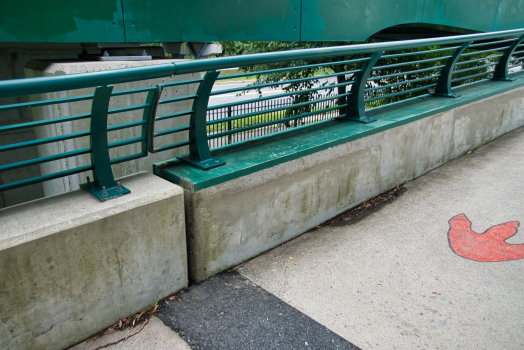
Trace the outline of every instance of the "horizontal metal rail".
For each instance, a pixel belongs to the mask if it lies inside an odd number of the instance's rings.
[[[489,71],[489,72],[478,73],[478,74],[468,76],[460,78],[452,79],[451,82],[453,83],[475,78],[495,73],[493,71]]]
[[[4,146],[0,146],[0,152],[9,151],[15,150],[28,147],[37,146],[45,144],[77,138],[82,137],[89,136],[91,132],[87,131],[83,131],[85,132],[81,132],[52,137],[40,139],[19,143]]]
[[[396,64],[393,64],[381,66],[377,66],[372,69],[374,70],[389,69],[393,68],[406,66],[409,65],[416,65],[424,63],[439,61],[445,60],[451,57],[452,56],[443,56],[441,57],[423,60],[413,61]]]
[[[438,84],[432,84],[421,87],[412,89],[399,92],[385,95],[367,99],[364,100],[365,103],[373,102],[379,100],[387,98],[389,98],[406,94],[415,92],[432,88],[436,86]]]
[[[482,46],[494,45],[502,43],[513,42],[519,39],[517,38],[512,38],[514,39],[499,40],[501,41],[486,42],[475,44],[470,45],[469,48],[477,47]]]
[[[260,97],[255,99],[245,100],[242,101],[242,104],[246,104],[254,102],[258,102],[268,100],[297,95],[305,93],[313,92],[321,90],[327,90],[351,85],[355,83],[355,81],[349,81],[344,83],[338,84],[331,84],[319,87],[308,89],[298,90],[280,94],[273,95],[265,97]],[[238,101],[231,103],[213,106],[208,107],[208,110],[212,110],[219,109],[227,107],[239,105]]]
[[[365,89],[366,92],[371,91],[381,90],[384,89],[398,86],[407,85],[420,82],[438,78],[440,76],[438,75],[433,75],[428,77],[416,79],[402,81],[397,83],[379,86]]]
[[[419,56],[431,53],[439,52],[443,52],[456,50],[460,46],[451,46],[453,47],[448,47],[439,49],[427,50],[423,51],[407,52],[408,53],[395,54],[383,55],[382,57],[383,59],[392,58],[404,57],[411,56]]]
[[[261,84],[253,85],[247,87],[239,88],[227,89],[213,92],[210,94],[211,96],[220,95],[235,92],[252,90],[265,88],[266,87],[270,87],[282,85],[286,85],[296,83],[307,81],[322,79],[339,76],[356,73],[360,72],[360,70],[353,70],[349,71],[331,74],[315,76],[311,77],[296,79],[279,81],[279,82]]]
[[[28,147],[37,148],[37,157],[0,165],[1,172],[33,166],[45,166],[48,162],[75,163],[63,160],[79,158],[78,164],[88,164],[87,157],[91,157],[91,164],[54,172],[44,175],[0,185],[0,192],[93,170],[93,178],[101,193],[116,186],[110,166],[146,157],[149,153],[176,150],[165,156],[171,158],[189,150],[189,155],[180,159],[205,170],[211,164],[223,164],[211,155],[209,146],[242,144],[246,139],[270,137],[335,118],[364,123],[374,122],[373,118],[364,116],[367,111],[430,95],[456,97],[451,88],[474,84],[489,79],[510,80],[509,74],[523,63],[524,29],[436,38],[306,49],[186,61],[97,72],[0,81],[0,99],[32,97],[30,102],[8,103],[0,106],[0,113],[12,113],[10,119],[0,121],[0,134],[23,132],[36,138],[0,146],[0,152],[19,152]],[[209,106],[210,97],[260,90],[261,96]],[[246,77],[256,78],[256,83],[245,86],[213,90],[215,82]],[[142,87],[112,91],[115,84],[144,81]],[[86,88],[65,98],[57,98],[53,93]],[[75,105],[73,115],[60,115],[70,110],[63,105],[84,101],[91,102]],[[23,110],[24,119],[17,123],[12,122],[13,111]],[[130,105],[121,96],[138,94],[137,103]],[[221,70],[239,67],[240,73],[220,76]],[[126,155],[111,158],[110,151],[121,147]],[[151,79],[165,79],[176,76],[170,80],[151,87]],[[167,88],[185,86],[183,95]],[[273,70],[267,67],[273,64],[278,64]],[[42,113],[42,121],[34,117]],[[184,74],[195,74],[185,79]],[[284,62],[293,62],[282,68]],[[283,89],[274,93],[270,89]],[[31,114],[36,120],[27,119]]]
[[[130,89],[124,90],[112,91],[111,96],[119,96],[124,95],[141,93],[153,91],[157,89],[156,87],[143,87],[145,88]]]
[[[194,95],[190,95],[179,97],[162,100],[159,101],[159,104],[164,104],[169,103],[180,102],[197,98],[199,96],[195,94]]]
[[[499,58],[504,55],[501,54],[499,55],[497,55],[480,58],[476,59],[463,61],[456,63],[455,67],[467,64],[475,63],[476,62],[485,61],[497,58]]]
[[[91,114],[86,113],[86,114],[73,115],[73,116],[48,119],[37,121],[10,125],[0,127],[0,132],[9,131],[13,131],[30,128],[60,123],[90,118]]]
[[[175,133],[181,132],[183,131],[187,131],[191,129],[191,127],[187,125],[188,126],[184,126],[168,129],[164,130],[155,132],[154,135],[154,137],[156,137],[168,135]]]
[[[369,58],[363,58],[361,59],[356,59],[348,60],[337,62],[324,63],[307,65],[303,65],[286,68],[283,68],[268,70],[255,71],[248,73],[235,74],[223,76],[218,76],[217,80],[231,79],[236,78],[247,77],[251,77],[259,75],[264,75],[276,73],[287,72],[291,71],[307,69],[323,67],[329,67],[339,65],[343,65],[353,63],[360,63],[364,62],[369,61]]]
[[[499,63],[497,62],[493,63],[480,66],[473,67],[464,69],[458,70],[453,71],[453,74],[457,74],[467,72],[469,71],[481,69],[494,66],[495,65]]]
[[[496,52],[505,50],[509,48],[509,46],[505,47],[503,47],[486,50],[480,51],[476,51],[462,54],[461,57],[468,57],[468,56],[484,54],[492,52]]]
[[[155,118],[157,119],[154,120],[158,121],[170,119],[180,117],[186,115],[192,114],[194,112],[191,110],[187,110],[183,111],[170,114],[161,115]]]
[[[4,111],[25,108],[31,108],[63,103],[69,103],[93,99],[93,95],[85,95],[83,96],[47,100],[38,101],[22,103],[8,105],[0,106],[0,112]]]
[[[368,77],[368,81],[372,81],[381,80],[402,76],[412,75],[421,73],[435,70],[440,69],[441,69],[446,66],[444,65],[441,65],[437,66],[427,68],[410,71],[408,71],[399,73],[391,74],[380,76],[373,76],[369,78]]]
[[[24,167],[35,165],[57,160],[63,159],[80,155],[86,154],[91,152],[91,148],[86,148],[78,150],[69,152],[61,153],[50,156],[37,158],[25,161],[18,162],[4,165],[0,167],[0,172],[5,171],[17,169]]]

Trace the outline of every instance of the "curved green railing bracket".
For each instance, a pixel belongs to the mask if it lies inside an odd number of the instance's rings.
[[[515,41],[512,44],[509,48],[505,50],[503,55],[500,59],[498,63],[495,67],[495,71],[492,80],[513,81],[517,79],[509,77],[508,69],[509,61],[513,53],[516,49],[524,40],[524,34]]]
[[[113,86],[109,85],[96,88],[92,102],[90,135],[91,153],[91,161],[94,166],[93,173],[94,179],[80,186],[95,196],[102,201],[130,193],[130,191],[116,182],[113,176],[107,138],[108,110]]]
[[[346,116],[339,119],[349,120],[364,123],[370,123],[376,121],[376,118],[368,117],[365,116],[365,107],[364,98],[367,81],[375,65],[384,53],[384,51],[379,51],[374,53],[370,56],[370,60],[364,63],[361,68],[361,71],[355,74],[354,78],[355,82],[352,86],[351,93],[347,98]]]
[[[462,96],[452,92],[451,83],[453,72],[455,67],[458,60],[464,52],[472,43],[472,41],[467,41],[462,44],[452,55],[446,62],[445,66],[442,70],[437,82],[437,85],[433,94],[433,95],[438,96],[444,97],[455,98]]]
[[[190,117],[189,144],[190,154],[177,158],[182,161],[196,167],[204,170],[208,170],[225,164],[225,162],[217,158],[211,156],[207,136],[206,120],[207,114],[207,108],[211,91],[213,87],[214,83],[220,72],[214,71],[208,71],[206,74],[197,91],[197,97],[193,103],[193,112]]]
[[[157,84],[157,89],[149,92],[146,99],[146,103],[150,106],[144,109],[143,118],[144,121],[147,121],[147,125],[143,126],[142,130],[142,134],[146,135],[147,139],[146,144],[147,144],[146,148],[142,148],[142,150],[146,150],[151,153],[155,153],[154,148],[154,137],[155,125],[156,113],[161,95],[163,91],[163,84]],[[144,127],[146,128],[144,133]]]

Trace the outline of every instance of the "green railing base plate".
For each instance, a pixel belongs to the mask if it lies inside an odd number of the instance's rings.
[[[187,156],[181,156],[176,158],[190,165],[198,168],[203,170],[207,170],[215,168],[226,164],[226,162],[220,159],[214,157],[201,161],[189,155]]]
[[[454,93],[448,94],[438,93],[434,93],[431,95],[435,96],[451,98],[457,98],[463,96],[460,94]]]
[[[341,118],[336,118],[336,120],[344,120],[357,122],[367,124],[377,121],[377,119],[372,117],[355,118],[347,117],[343,117]]]
[[[123,186],[120,186],[120,189],[116,186],[104,189],[99,185],[98,181],[93,181],[95,182],[85,183],[80,185],[80,187],[90,193],[96,197],[102,202],[107,200],[116,198],[126,194],[130,193],[131,191]]]

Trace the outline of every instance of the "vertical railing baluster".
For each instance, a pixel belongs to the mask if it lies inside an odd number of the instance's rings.
[[[95,196],[102,201],[129,193],[130,191],[115,181],[112,170],[108,144],[108,137],[107,132],[109,104],[113,87],[114,86],[101,86],[96,88],[92,102],[90,126],[91,162],[94,167],[93,174],[94,179],[80,186]]]
[[[355,82],[352,86],[351,93],[347,98],[346,116],[340,119],[355,121],[363,123],[370,123],[375,121],[378,119],[365,116],[365,108],[364,97],[367,80],[372,71],[374,66],[385,52],[383,51],[373,53],[370,57],[370,60],[364,63],[361,68],[361,71],[355,74]]]
[[[214,83],[220,72],[210,71],[206,74],[197,91],[197,98],[194,99],[190,122],[191,129],[189,131],[189,155],[177,157],[182,161],[198,168],[206,170],[219,166],[224,165],[224,161],[211,156],[207,135],[207,108],[211,91],[213,87]]]
[[[495,67],[494,75],[492,79],[494,80],[511,81],[517,80],[514,78],[510,78],[508,70],[509,61],[513,53],[516,49],[524,40],[524,35],[522,35],[510,45],[510,47],[504,51],[503,55],[500,59],[498,63]]]
[[[232,116],[232,110],[231,106],[228,106],[227,113],[227,117],[229,118],[227,124],[227,131],[231,131],[232,129],[231,119],[230,119]],[[231,144],[232,136],[232,134],[228,134],[228,144]]]
[[[437,96],[455,98],[462,96],[452,92],[451,82],[454,69],[458,60],[467,48],[471,45],[472,41],[469,41],[462,44],[452,55],[446,62],[445,66],[442,70],[437,82],[437,85],[435,89],[434,95]]]
[[[147,138],[145,142],[147,149],[150,153],[155,153],[154,148],[154,138],[155,126],[156,114],[160,98],[163,91],[163,85],[159,83],[156,87],[156,90],[149,91],[146,98],[146,102],[149,106],[144,109],[143,116],[143,120],[147,120],[146,131]],[[144,135],[144,125],[142,128],[142,132]],[[142,146],[144,148],[144,142]]]

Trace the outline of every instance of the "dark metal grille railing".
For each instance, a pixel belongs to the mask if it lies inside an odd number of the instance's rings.
[[[0,106],[0,113],[21,109],[52,108],[57,105],[91,102],[88,110],[68,115],[52,115],[46,119],[14,123],[0,119],[0,136],[24,129],[34,129],[36,137],[30,140],[18,140],[5,136],[1,139],[0,152],[13,152],[12,161],[0,165],[0,172],[8,172],[45,163],[67,161],[70,166],[66,170],[48,171],[44,175],[32,176],[0,184],[0,192],[73,174],[93,172],[94,180],[82,186],[102,199],[124,194],[127,190],[115,182],[110,166],[144,157],[151,153],[178,149],[179,160],[202,169],[208,169],[225,163],[211,155],[211,151],[234,146],[245,141],[284,133],[336,118],[350,122],[370,123],[376,120],[365,113],[383,106],[427,96],[458,97],[451,89],[488,80],[511,80],[511,74],[521,69],[524,63],[524,29],[508,31],[440,38],[278,52],[211,59],[80,74],[0,81],[0,104],[5,98],[32,96],[29,102],[9,103]],[[138,81],[194,73],[206,73],[203,77],[114,92],[112,84]],[[216,80],[257,76],[260,84],[212,90]],[[259,96],[208,107],[210,98],[254,92]],[[322,75],[296,77],[290,80],[268,78],[291,71],[299,72],[312,68],[324,68]],[[66,123],[76,123],[77,127],[61,135],[42,132],[42,128],[56,125],[65,129]],[[262,67],[256,71],[220,77],[223,68]],[[18,150],[37,147],[47,149],[44,156],[19,157]],[[63,98],[48,98],[66,91],[92,88],[91,94]],[[115,124],[114,115],[135,115],[138,110],[140,117]],[[290,67],[265,70],[266,65],[290,61]],[[123,107],[112,107],[112,100],[125,98],[132,102]],[[130,149],[125,156],[114,156],[113,148]],[[185,89],[183,93],[173,94],[171,89]],[[71,147],[70,140],[80,140],[75,146]]]
[[[289,97],[275,98],[257,101],[210,109],[208,109],[207,114],[208,125],[207,130],[209,147],[212,149],[280,132],[301,126],[332,119],[338,116],[336,109],[327,112],[317,113],[298,119],[288,120],[290,116],[289,109],[300,112],[300,108],[293,104],[293,99]],[[337,97],[327,95],[318,97],[312,106],[314,110],[322,110],[335,107]]]

